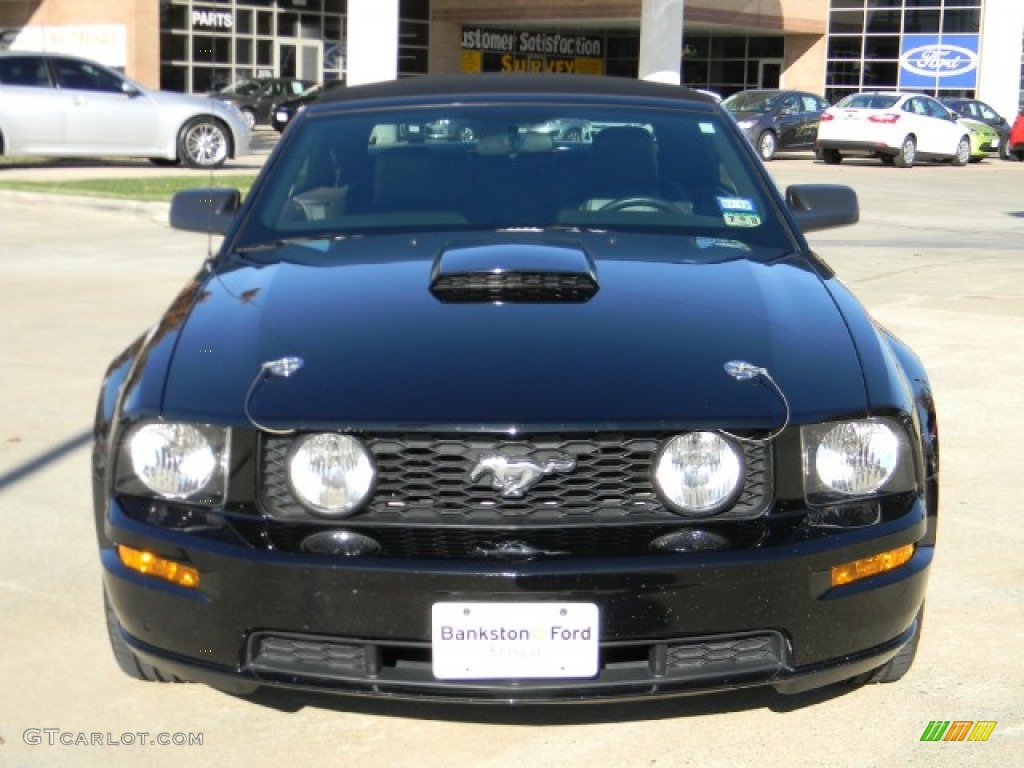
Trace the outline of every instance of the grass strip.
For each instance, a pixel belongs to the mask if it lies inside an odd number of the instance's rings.
[[[244,198],[257,174],[235,175],[219,175],[201,180],[193,176],[162,176],[131,178],[80,179],[49,182],[20,180],[0,181],[0,188],[41,193],[60,194],[131,200],[146,202],[169,202],[176,192],[187,189],[210,186],[239,188]]]

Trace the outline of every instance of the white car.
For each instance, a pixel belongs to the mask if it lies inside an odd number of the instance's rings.
[[[20,52],[0,52],[0,155],[68,157],[126,156],[147,158],[158,164],[183,163],[194,168],[217,168],[228,158],[247,154],[251,134],[237,108],[209,98],[149,89],[95,62],[69,55]]]
[[[907,168],[919,160],[951,161],[955,166],[967,165],[971,156],[969,130],[959,122],[959,117],[935,99],[919,93],[866,92],[848,95],[823,113],[819,124],[816,147],[822,160],[829,165],[839,164],[845,155],[865,155],[878,157],[884,164]]]

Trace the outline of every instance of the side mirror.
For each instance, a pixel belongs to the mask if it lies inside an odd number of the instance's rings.
[[[178,229],[211,234],[225,234],[230,227],[240,207],[241,195],[239,190],[231,188],[197,188],[177,192],[172,199],[169,217],[171,226]]]
[[[859,205],[856,193],[852,188],[844,185],[792,185],[786,189],[786,201],[797,223],[803,232],[822,230],[855,224],[859,219]]]

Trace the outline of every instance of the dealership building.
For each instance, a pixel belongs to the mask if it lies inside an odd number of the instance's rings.
[[[346,79],[350,83],[432,73],[541,71],[565,75],[650,76],[728,94],[753,87],[788,87],[818,92],[833,101],[848,93],[866,89],[913,89],[935,94],[980,97],[1008,116],[1017,110],[1023,89],[1024,3],[1020,0],[500,0],[87,0],[0,0],[0,48],[69,52],[100,60],[147,85],[202,93],[246,76],[283,76],[317,80]]]

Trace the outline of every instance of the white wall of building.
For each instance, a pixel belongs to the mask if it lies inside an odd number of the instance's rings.
[[[347,37],[347,84],[350,86],[397,79],[398,70],[399,0],[348,0]]]
[[[978,98],[986,102],[1011,122],[1016,114],[1020,95],[1022,44],[1024,37],[1024,2],[1020,0],[987,0],[984,5],[980,51],[978,90]]]

